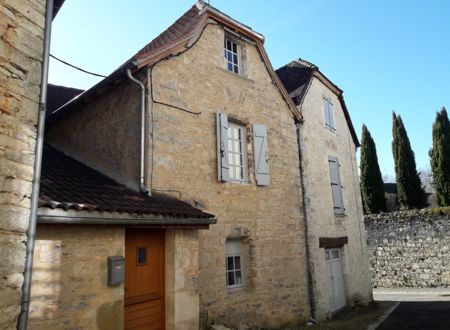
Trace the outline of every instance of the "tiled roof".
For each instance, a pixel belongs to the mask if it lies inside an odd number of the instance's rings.
[[[296,60],[276,70],[277,75],[280,79],[296,105],[300,104],[306,91],[308,85],[312,77],[314,70],[318,68],[309,62],[302,60]]]
[[[305,95],[310,82],[315,75],[330,84],[335,91],[337,91],[337,96],[340,102],[353,140],[356,146],[359,147],[360,145],[358,138],[353,125],[347,108],[343,96],[343,91],[326,77],[319,69],[316,65],[302,59],[298,59],[291,62],[275,71],[287,91],[294,102],[297,106],[301,104]]]
[[[150,197],[129,188],[55,149],[45,144],[44,149],[40,191],[39,206],[53,209],[58,208],[66,210],[72,209],[77,210],[113,212],[121,212],[158,215],[171,217],[212,219],[213,215],[204,212],[178,199],[161,194],[154,194]]]
[[[175,41],[192,34],[195,29],[203,16],[199,15],[201,8],[197,3],[185,13],[178,19],[168,28],[164,31],[157,37],[139,51],[132,59],[136,59],[144,57],[149,55],[170,44]]]
[[[46,106],[47,110],[47,115],[51,114],[51,113],[59,108],[71,100],[75,97],[83,93],[83,90],[74,88],[56,85],[48,84],[47,95],[47,102]]]

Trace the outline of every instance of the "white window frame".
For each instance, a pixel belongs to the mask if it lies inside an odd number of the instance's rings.
[[[333,104],[329,98],[324,97],[323,99],[324,101],[324,105],[325,123],[325,127],[334,132],[336,131],[334,116]]]
[[[241,74],[241,56],[240,45],[231,39],[232,38],[225,37],[224,40],[224,51],[225,67],[227,71],[237,74]],[[228,43],[230,43],[231,47],[231,49],[228,48]],[[231,54],[231,60],[227,57]],[[236,53],[233,49],[235,45]],[[231,64],[231,69],[230,67]]]
[[[237,288],[245,286],[244,260],[244,245],[242,239],[236,239],[227,239],[225,245],[225,268],[226,284],[229,289]],[[229,280],[229,274],[233,274],[233,276],[235,283],[230,285]],[[240,272],[240,283],[236,283],[236,275]],[[232,261],[232,269],[229,268],[229,261],[230,257]],[[239,260],[239,268],[235,267],[236,263],[236,260]]]
[[[233,122],[229,121],[228,124],[228,134],[227,138],[228,148],[228,155],[229,175],[230,181],[241,182],[247,182],[248,178],[247,151],[247,134],[246,127],[242,125],[237,124]],[[236,175],[238,168],[242,168],[241,175]],[[233,133],[238,132],[239,136],[237,140]]]

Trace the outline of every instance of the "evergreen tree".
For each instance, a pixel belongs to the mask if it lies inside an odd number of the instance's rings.
[[[386,211],[386,200],[384,190],[383,182],[378,162],[376,148],[374,141],[369,131],[364,124],[362,127],[361,151],[360,158],[361,180],[361,190],[364,207],[367,213],[378,213],[381,211]]]
[[[417,172],[414,154],[411,148],[409,139],[400,115],[393,114],[393,135],[392,148],[395,165],[397,188],[397,196],[400,203],[409,208],[421,208],[427,205],[426,195],[421,183],[420,178]]]
[[[438,202],[440,206],[445,206],[450,205],[450,125],[448,116],[445,107],[443,107],[440,112],[437,113],[435,123],[434,121],[432,132],[432,148],[430,151],[430,160]]]

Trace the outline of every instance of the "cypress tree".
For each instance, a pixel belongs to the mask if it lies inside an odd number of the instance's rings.
[[[434,121],[432,132],[432,148],[430,151],[430,161],[438,202],[439,206],[445,206],[450,205],[450,125],[448,116],[445,107],[443,107],[440,112],[437,113],[435,123]]]
[[[427,205],[426,195],[421,183],[420,178],[417,172],[414,154],[411,148],[409,139],[400,115],[396,116],[393,112],[393,135],[392,148],[395,165],[397,188],[397,196],[400,203],[409,208],[421,208]]]
[[[374,141],[369,131],[365,125],[362,126],[361,151],[360,158],[361,180],[361,190],[365,211],[368,213],[378,213],[381,211],[386,211],[386,200],[384,190],[383,182],[378,162],[376,148]]]

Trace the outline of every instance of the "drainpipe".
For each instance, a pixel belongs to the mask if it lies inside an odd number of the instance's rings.
[[[146,186],[144,180],[144,173],[145,151],[145,127],[146,123],[145,108],[145,87],[143,83],[139,80],[132,76],[130,69],[127,69],[127,75],[131,81],[137,84],[141,87],[141,106],[140,104],[141,110],[141,138],[140,161],[140,192],[150,196],[152,194]]]
[[[299,169],[301,182],[302,200],[303,212],[304,216],[305,236],[305,249],[307,261],[307,265],[308,289],[311,313],[311,322],[315,324],[316,314],[315,297],[313,283],[313,279],[311,271],[312,267],[312,262],[310,253],[309,242],[308,220],[306,208],[305,194],[304,173],[302,162],[301,140],[300,137],[300,123],[296,124],[297,141],[299,157]]]
[[[39,102],[39,107],[35,153],[34,170],[31,197],[31,208],[29,224],[27,235],[26,256],[24,274],[24,280],[22,289],[21,310],[18,321],[17,329],[22,330],[26,330],[27,328],[30,299],[32,274],[33,258],[35,242],[39,193],[42,162],[43,143],[45,123],[47,93],[48,75],[51,29],[53,14],[53,0],[47,0],[46,5],[45,26],[44,35],[43,54],[41,76],[41,90]]]

